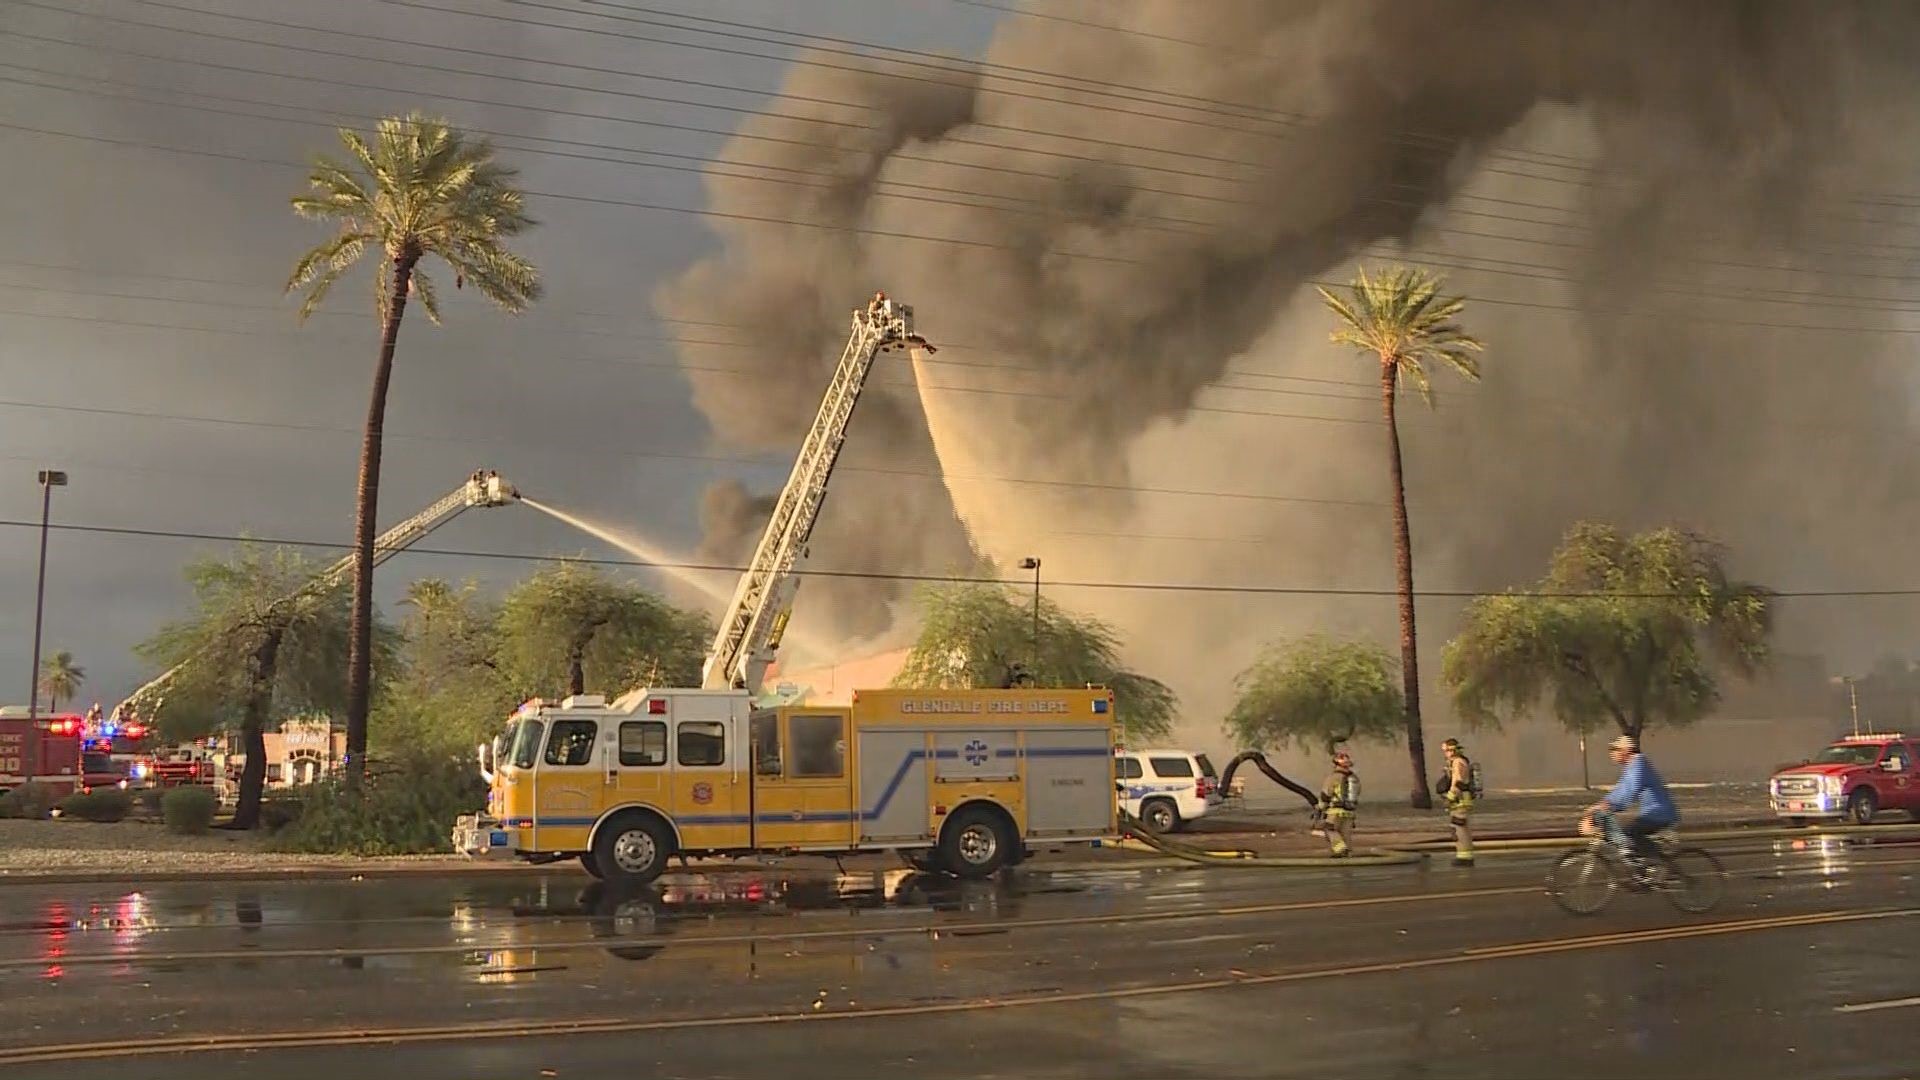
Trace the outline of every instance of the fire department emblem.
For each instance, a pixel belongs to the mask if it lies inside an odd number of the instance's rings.
[[[713,790],[711,784],[704,782],[693,784],[691,791],[691,798],[694,803],[703,805],[711,803],[713,799]]]
[[[967,763],[976,768],[984,765],[988,758],[988,746],[983,740],[976,738],[965,744],[964,751],[964,757]]]

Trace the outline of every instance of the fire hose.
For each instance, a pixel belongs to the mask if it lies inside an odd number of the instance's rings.
[[[1338,860],[1325,856],[1263,857],[1246,850],[1208,850],[1168,840],[1122,809],[1120,813],[1121,833],[1166,856],[1197,865],[1279,869],[1324,868],[1349,865],[1372,866],[1415,865],[1436,854],[1451,854],[1452,841],[1439,839],[1377,849],[1355,849],[1354,855]],[[1684,834],[1689,841],[1761,840],[1868,836],[1920,841],[1920,824],[1890,824],[1819,827],[1786,827],[1743,829],[1724,829]],[[1529,854],[1543,850],[1564,849],[1580,841],[1574,837],[1530,837],[1476,840],[1475,854]]]
[[[1416,865],[1435,853],[1451,853],[1451,840],[1437,839],[1374,849],[1355,849],[1354,854],[1337,861],[1325,856],[1260,856],[1245,850],[1212,850],[1175,842],[1154,831],[1123,809],[1119,811],[1122,834],[1165,856],[1197,865],[1279,869],[1324,868],[1333,865]],[[1876,836],[1920,839],[1920,825],[1850,826],[1731,829],[1686,834],[1692,841],[1767,840],[1821,836]],[[1249,762],[1276,784],[1299,796],[1313,813],[1316,825],[1321,820],[1316,793],[1278,772],[1259,750],[1246,750],[1232,758],[1220,778],[1221,789],[1228,789],[1237,770]],[[1476,840],[1475,854],[1508,855],[1563,848],[1577,842],[1577,837],[1531,837]]]

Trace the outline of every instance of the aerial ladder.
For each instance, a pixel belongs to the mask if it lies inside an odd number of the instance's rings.
[[[913,309],[878,292],[866,307],[852,312],[850,336],[818,412],[729,606],[724,611],[703,667],[702,688],[760,690],[764,673],[774,658],[791,615],[794,594],[799,584],[797,569],[807,556],[807,546],[853,413],[878,353],[907,349],[936,350],[913,330]]]
[[[459,487],[374,539],[372,560],[375,567],[471,508],[500,506],[520,498],[516,489],[492,470],[477,470]],[[152,716],[164,699],[165,691],[184,668],[192,662],[190,658],[165,671],[130,694],[112,713],[112,722],[123,725],[136,711]],[[332,564],[299,589],[269,606],[269,612],[329,593],[347,583],[353,571],[357,556],[350,554]]]

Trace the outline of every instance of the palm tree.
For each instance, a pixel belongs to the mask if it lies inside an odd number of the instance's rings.
[[[1412,555],[1400,442],[1397,429],[1397,391],[1402,379],[1412,382],[1430,406],[1433,400],[1428,366],[1447,366],[1468,380],[1478,380],[1477,354],[1484,346],[1454,321],[1466,304],[1463,298],[1440,296],[1441,279],[1422,270],[1398,266],[1371,278],[1363,266],[1343,297],[1320,287],[1319,294],[1339,320],[1330,336],[1333,344],[1349,346],[1377,360],[1392,483],[1406,733],[1413,776],[1412,805],[1423,810],[1430,807],[1419,700]]]
[[[318,156],[309,177],[310,193],[291,200],[298,215],[334,222],[338,232],[299,259],[285,290],[305,289],[301,319],[316,309],[339,278],[372,247],[385,254],[376,276],[376,310],[382,329],[363,441],[356,506],[354,574],[346,700],[348,780],[356,783],[364,767],[371,673],[372,561],[385,410],[397,337],[408,299],[416,296],[430,321],[440,323],[436,292],[421,263],[426,256],[437,256],[453,269],[456,289],[471,281],[483,297],[515,314],[540,296],[537,269],[501,243],[532,225],[512,169],[496,164],[488,141],[469,138],[442,120],[416,113],[380,121],[371,142],[344,128],[338,134],[353,159],[346,165]]]
[[[60,700],[72,700],[86,680],[85,668],[75,665],[71,651],[62,650],[45,659],[41,668],[38,690],[49,699],[49,712],[57,712]]]

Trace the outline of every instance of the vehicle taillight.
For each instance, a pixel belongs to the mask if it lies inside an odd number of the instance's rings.
[[[1214,785],[1214,781],[1210,778],[1202,776],[1197,779],[1196,786],[1196,795],[1200,798],[1205,799],[1215,790]]]

